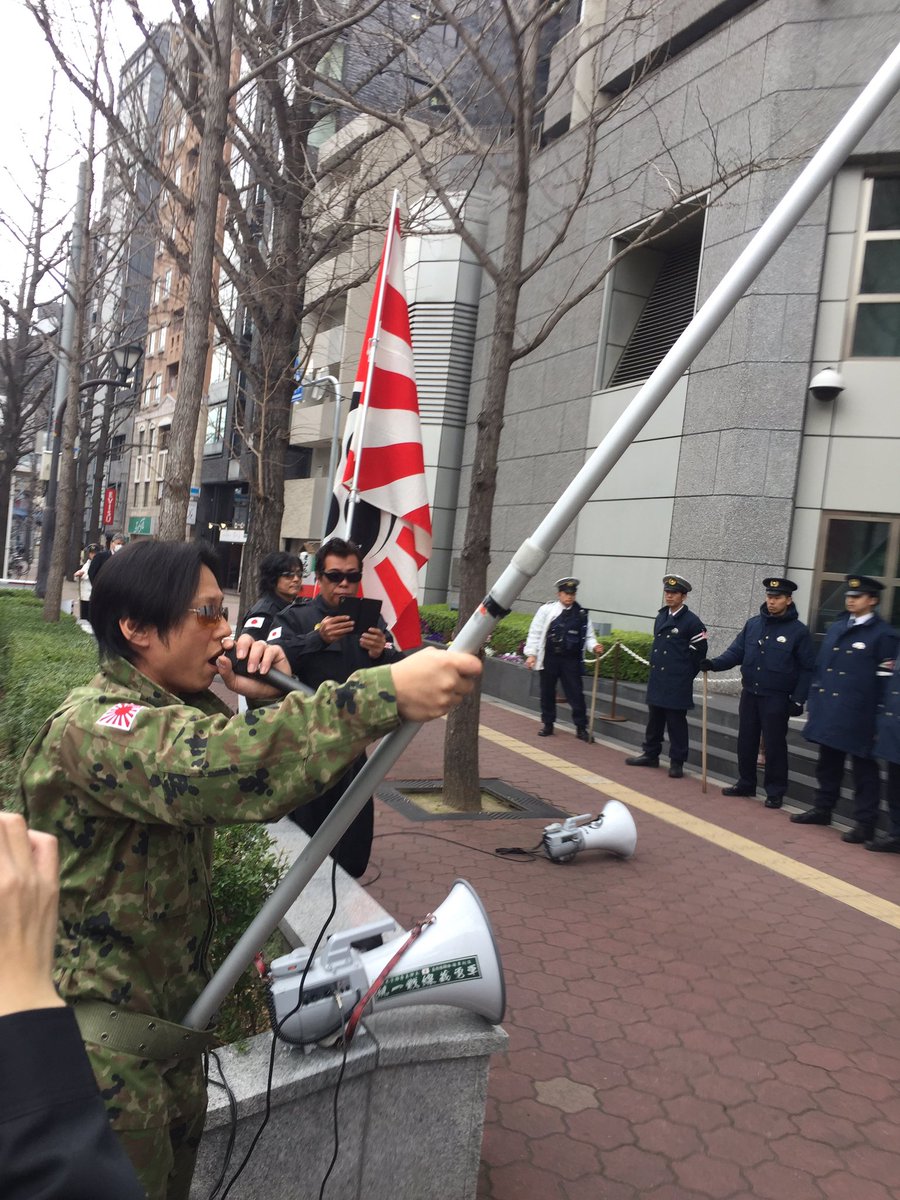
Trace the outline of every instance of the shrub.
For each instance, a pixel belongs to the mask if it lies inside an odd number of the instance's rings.
[[[526,636],[533,615],[513,612],[499,622],[488,642],[488,647],[496,654],[519,653]],[[459,619],[459,611],[444,604],[420,606],[420,621],[422,626],[423,640],[439,640],[444,644],[450,641],[456,629]]]
[[[614,660],[618,657],[618,678],[629,682],[646,683],[649,675],[649,668],[621,650],[609,655],[600,662],[600,677],[609,679],[613,678]],[[606,650],[616,642],[620,642],[642,658],[649,661],[653,638],[651,633],[631,631],[613,630],[611,634],[600,639]],[[585,670],[593,671],[592,667]]]
[[[58,623],[45,623],[42,618],[42,602],[29,593],[0,590],[0,808],[19,808],[17,777],[22,756],[42,725],[72,689],[88,682],[97,671],[96,642],[82,632],[72,617],[62,615]],[[254,824],[218,828],[215,839],[212,893],[217,911],[217,928],[211,948],[211,961],[218,966],[281,878],[285,866],[265,828]],[[231,992],[219,1014],[218,1029],[226,1041],[257,1033],[266,1023],[258,982],[249,969]],[[275,934],[274,945],[266,948],[266,954],[285,952],[280,936]]]

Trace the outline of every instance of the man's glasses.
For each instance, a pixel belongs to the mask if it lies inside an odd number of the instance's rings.
[[[302,572],[298,570],[293,571],[287,571],[280,573],[280,578],[291,579],[302,579]]]
[[[220,605],[207,604],[196,608],[190,608],[188,611],[195,614],[199,623],[204,626],[215,626],[222,620],[228,621],[228,608]]]
[[[357,583],[361,581],[362,577],[362,572],[358,570],[347,571],[333,570],[322,571],[323,577],[333,584],[338,584],[346,581],[350,583]]]

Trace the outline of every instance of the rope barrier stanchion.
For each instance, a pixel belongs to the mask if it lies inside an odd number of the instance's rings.
[[[707,791],[707,776],[708,742],[707,738],[708,728],[708,673],[704,671],[703,676],[702,734],[701,790],[705,795]]]
[[[590,742],[594,743],[594,729],[599,671],[600,657],[594,657],[594,665],[590,714],[588,732]]]
[[[617,700],[617,690],[619,674],[620,653],[621,643],[615,642],[613,649],[612,681],[611,702],[611,708],[609,714],[601,714],[600,719],[609,722],[625,722],[628,718],[622,715],[617,714],[616,708]]]

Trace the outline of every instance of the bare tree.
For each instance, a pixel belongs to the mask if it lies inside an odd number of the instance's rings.
[[[3,326],[0,341],[0,563],[4,558],[11,480],[17,464],[34,446],[36,436],[45,423],[49,397],[53,382],[54,349],[53,340],[58,312],[59,288],[54,275],[64,255],[64,238],[60,236],[59,223],[47,217],[47,205],[50,188],[50,137],[53,124],[53,98],[51,94],[41,158],[34,161],[34,184],[24,196],[29,210],[28,227],[21,227],[8,213],[0,216],[4,229],[20,247],[22,264],[17,287],[8,294],[0,293],[0,320]]]
[[[573,7],[564,0],[510,0],[488,8],[466,0],[430,0],[431,24],[451,30],[459,50],[453,62],[429,59],[412,46],[408,58],[422,88],[400,112],[344,91],[343,102],[401,133],[411,149],[419,174],[483,269],[490,315],[482,404],[475,421],[475,443],[461,552],[459,610],[464,621],[486,594],[497,471],[506,397],[512,367],[542,345],[567,315],[598,288],[623,255],[648,244],[754,170],[778,164],[778,160],[726,163],[720,159],[714,131],[708,129],[706,171],[684,177],[660,130],[659,203],[641,229],[617,256],[608,256],[609,237],[599,234],[561,287],[547,296],[545,267],[560,260],[573,225],[586,203],[613,191],[603,172],[604,125],[615,129],[614,119],[624,104],[640,104],[640,71],[614,94],[599,92],[602,67],[629,40],[629,30],[653,10],[653,0],[617,5],[603,21],[570,33],[561,68],[554,71],[551,52],[571,26]],[[444,789],[449,802],[459,808],[479,808],[478,732],[480,696],[476,693],[450,715],[445,746]],[[563,92],[575,79],[575,94],[568,106],[565,152],[556,156],[553,174],[544,178],[534,163],[545,130],[558,113]],[[415,107],[427,96],[439,96],[443,136],[424,145]],[[482,243],[467,223],[467,207],[476,193],[489,198],[493,216],[488,243]],[[518,314],[524,289],[541,289],[540,317],[523,324]],[[448,160],[468,173],[448,187]],[[614,186],[626,190],[630,181],[619,179]]]

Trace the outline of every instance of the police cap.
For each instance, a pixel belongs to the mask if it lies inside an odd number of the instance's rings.
[[[768,595],[792,595],[797,589],[797,584],[788,579],[777,577],[772,577],[763,580],[763,585]]]
[[[846,575],[847,595],[869,595],[878,597],[883,590],[884,584],[876,579],[863,575]]]
[[[664,590],[672,592],[677,591],[687,595],[692,589],[688,581],[677,575],[671,574],[663,577]]]
[[[557,590],[574,594],[579,586],[580,580],[570,577],[566,577],[557,580],[555,585]]]

